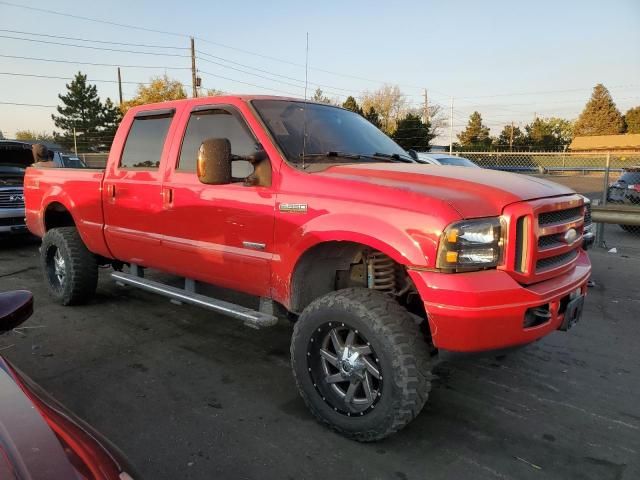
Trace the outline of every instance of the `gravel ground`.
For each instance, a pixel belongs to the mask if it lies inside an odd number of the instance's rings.
[[[368,445],[348,441],[314,422],[296,391],[289,367],[288,352],[291,327],[285,322],[263,332],[245,328],[236,321],[188,306],[177,306],[151,294],[115,286],[104,269],[97,296],[88,306],[66,308],[52,304],[45,292],[37,260],[37,243],[18,240],[0,243],[0,291],[23,288],[34,291],[37,309],[22,335],[11,333],[0,338],[2,353],[66,405],[115,442],[147,479],[326,479],[330,478],[379,479],[635,479],[640,478],[640,325],[640,250],[632,248],[637,241],[623,236],[630,246],[613,255],[601,249],[592,253],[596,286],[590,290],[582,322],[567,333],[557,332],[536,343],[502,357],[469,358],[438,364],[434,388],[426,408],[409,427],[385,441]],[[250,304],[252,299],[230,299]]]

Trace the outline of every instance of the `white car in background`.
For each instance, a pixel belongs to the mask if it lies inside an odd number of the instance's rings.
[[[425,164],[442,165],[481,168],[476,164],[467,158],[442,153],[438,153],[416,152],[414,159],[419,163]]]

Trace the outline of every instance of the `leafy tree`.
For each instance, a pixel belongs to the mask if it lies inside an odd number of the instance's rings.
[[[53,135],[48,133],[44,131],[22,130],[18,130],[15,135],[16,140],[27,141],[39,141],[50,142],[54,140]]]
[[[187,95],[183,85],[180,81],[171,79],[166,75],[151,78],[151,82],[147,85],[139,84],[135,97],[130,100],[122,103],[121,109],[123,114],[130,108],[135,106],[172,100],[185,99]]]
[[[225,94],[225,92],[221,90],[217,89],[207,89],[206,91],[206,95],[204,96],[220,96]]]
[[[570,143],[572,138],[572,124],[568,120],[552,117],[548,119],[537,118],[530,124],[525,126],[526,134],[526,143],[530,146],[546,150],[555,150],[564,147]]]
[[[603,84],[597,84],[594,88],[591,97],[576,122],[574,128],[574,135],[579,136],[606,135],[617,134],[624,132],[624,121],[609,92]]]
[[[498,146],[502,147],[506,146],[515,147],[519,147],[524,145],[526,141],[526,137],[522,131],[518,126],[506,125],[501,132],[498,137],[496,141]]]
[[[102,120],[103,106],[98,96],[96,86],[87,83],[87,76],[78,72],[70,84],[66,85],[67,93],[57,95],[64,105],[56,107],[59,115],[52,115],[55,126],[63,131],[56,135],[56,140],[68,146],[73,144],[74,127],[75,129],[78,148],[83,150],[93,147],[93,141],[99,134]]]
[[[409,113],[402,119],[398,121],[396,130],[392,138],[401,146],[405,149],[414,149],[418,151],[425,151],[429,149],[431,140],[436,136],[431,131],[431,127],[430,123],[424,123],[419,115]]]
[[[353,96],[348,96],[344,103],[343,102],[342,107],[348,110],[352,111],[361,115],[363,115],[363,111],[362,109],[358,104],[356,100]]]
[[[331,104],[332,102],[330,98],[324,95],[323,90],[319,87],[315,90],[314,94],[311,99],[313,101],[322,103]]]
[[[640,106],[637,106],[628,110],[625,115],[626,131],[628,133],[636,134],[640,133]]]
[[[364,92],[362,99],[362,107],[364,111],[368,111],[373,108],[378,113],[383,129],[387,134],[391,134],[395,131],[397,122],[407,114],[407,103],[406,98],[397,85],[385,85],[373,92]]]
[[[366,119],[376,127],[379,129],[383,128],[382,127],[382,123],[378,114],[374,107],[370,107],[364,115]]]
[[[461,145],[464,147],[481,148],[487,148],[491,143],[491,139],[489,135],[489,128],[482,123],[482,118],[479,112],[475,111],[470,116],[466,129],[457,135]]]

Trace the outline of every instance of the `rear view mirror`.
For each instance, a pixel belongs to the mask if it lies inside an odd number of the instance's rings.
[[[33,312],[33,296],[31,292],[23,290],[0,293],[0,333],[8,331],[21,324],[31,316]]]
[[[200,182],[205,184],[214,185],[219,185],[231,183],[232,179],[231,164],[232,160],[231,153],[231,145],[228,139],[224,138],[213,138],[206,140],[202,143],[198,152],[197,165],[197,175]]]

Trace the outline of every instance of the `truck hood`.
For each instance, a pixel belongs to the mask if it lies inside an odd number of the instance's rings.
[[[406,191],[446,202],[464,218],[474,218],[500,215],[506,205],[518,202],[542,198],[574,194],[573,190],[553,182],[525,175],[489,170],[450,166],[441,166],[398,163],[377,163],[375,164],[354,164],[334,166],[316,174],[357,182],[361,184],[374,185]]]

